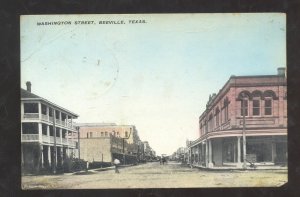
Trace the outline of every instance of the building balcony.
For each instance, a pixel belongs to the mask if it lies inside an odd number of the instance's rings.
[[[40,141],[39,134],[22,134],[21,137],[21,142],[40,142],[50,144],[54,144],[54,136],[52,136],[42,135],[42,139]],[[56,144],[59,145],[68,146],[74,148],[77,146],[76,141],[71,141],[70,139],[68,140],[65,138],[56,137]]]
[[[39,116],[39,113],[25,113],[21,116],[22,118],[22,120],[40,120],[45,121],[49,123],[53,123],[54,118],[44,114],[41,114],[41,116]],[[60,126],[74,130],[76,130],[76,128],[73,123],[66,120],[63,121],[58,119],[55,119],[55,124],[59,126]]]
[[[37,113],[24,113],[23,115],[23,119],[39,119],[39,114]]]
[[[21,137],[21,142],[38,142],[39,140],[39,134],[22,134]]]

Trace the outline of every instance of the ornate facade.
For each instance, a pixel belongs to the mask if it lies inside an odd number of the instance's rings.
[[[268,166],[285,165],[287,161],[287,100],[286,93],[287,89],[285,72],[285,68],[278,68],[278,75],[246,76],[231,76],[230,78],[219,92],[210,96],[206,106],[206,109],[199,118],[199,133],[200,137],[189,145],[189,161],[191,165],[200,166],[209,168],[225,166],[241,168],[243,160],[243,150],[246,154],[246,161],[247,165],[254,164]],[[246,149],[243,148],[243,129],[245,129],[246,143]]]

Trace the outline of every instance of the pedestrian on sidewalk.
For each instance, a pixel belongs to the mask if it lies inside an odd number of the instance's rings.
[[[119,173],[118,166],[119,166],[120,162],[118,159],[114,159],[115,171],[115,173]]]

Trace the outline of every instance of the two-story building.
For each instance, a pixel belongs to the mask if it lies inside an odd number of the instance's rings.
[[[133,125],[118,125],[114,123],[78,123],[80,139],[80,148],[81,158],[87,161],[92,162],[112,162],[116,157],[124,164],[134,163],[138,162],[139,158],[140,151],[139,147],[140,141],[136,127]]]
[[[78,157],[78,140],[77,131],[72,120],[77,119],[78,115],[43,98],[32,93],[31,90],[31,82],[26,82],[27,90],[21,89],[21,154],[22,168],[23,172],[38,172],[43,169],[55,171],[62,168],[65,157]]]
[[[278,68],[278,75],[246,76],[231,76],[230,78],[218,93],[210,96],[205,110],[199,118],[199,138],[189,144],[189,164],[209,168],[225,166],[236,168],[241,168],[243,162],[243,151],[245,151],[246,159],[245,163],[249,166],[252,162],[257,166],[265,165],[265,167],[270,166],[285,165],[287,161],[287,90],[285,68]],[[245,148],[243,145],[243,134],[245,137]]]

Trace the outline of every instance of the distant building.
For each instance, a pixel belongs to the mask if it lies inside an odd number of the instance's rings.
[[[138,162],[139,156],[139,145],[140,141],[137,130],[134,125],[117,125],[114,123],[78,123],[77,126],[79,127],[80,139],[80,150],[81,158],[87,161],[92,162],[112,162],[116,157],[123,163],[129,164]]]
[[[246,141],[246,158],[247,164],[254,163],[257,165],[265,165],[269,166],[280,165],[284,165],[287,161],[287,92],[285,69],[279,67],[277,75],[245,76],[232,76],[218,93],[210,96],[206,108],[199,118],[199,131],[200,137],[196,140],[189,144],[189,163],[196,166],[202,166],[208,168],[222,166],[228,166],[240,168],[242,166],[243,158],[242,133],[243,135],[243,114],[245,115]],[[242,103],[244,103],[245,108],[243,113]]]
[[[78,140],[77,131],[72,120],[77,119],[78,115],[43,98],[32,93],[31,92],[31,82],[26,82],[27,90],[21,89],[21,144],[22,169],[25,172],[38,172],[43,169],[48,170],[54,170],[62,168],[64,160],[68,157],[78,157]]]

